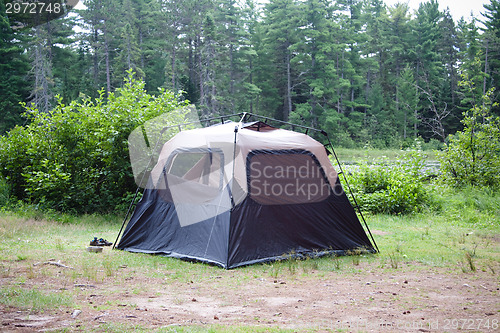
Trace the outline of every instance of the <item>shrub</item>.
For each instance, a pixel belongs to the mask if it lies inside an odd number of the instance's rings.
[[[445,151],[439,154],[438,157],[441,163],[442,180],[456,187],[471,186],[488,186],[494,188],[500,188],[500,174],[498,171],[500,168],[500,118],[491,113],[493,90],[490,90],[483,98],[484,103],[476,106],[464,113],[464,118],[462,121],[464,129],[449,137],[448,142],[445,146]]]
[[[4,206],[8,203],[9,199],[9,187],[6,180],[2,177],[0,177],[0,207]]]
[[[424,180],[427,176],[424,170],[424,165],[425,155],[420,151],[408,151],[400,162],[392,163],[385,162],[374,164],[365,163],[360,165],[359,169],[348,174],[348,180],[350,184],[357,202],[362,210],[374,213],[405,214],[416,212],[424,208],[435,204],[427,188],[424,183]]]
[[[129,159],[127,138],[134,128],[148,120],[163,114],[167,114],[165,126],[184,121],[184,111],[180,111],[186,103],[180,102],[177,96],[166,90],[161,90],[156,97],[145,93],[144,82],[135,80],[131,71],[123,86],[105,98],[104,91],[100,91],[100,96],[94,100],[87,98],[64,105],[60,98],[56,107],[48,113],[44,113],[32,107],[26,107],[25,115],[29,121],[27,125],[13,129],[0,139],[0,174],[6,178],[14,197],[47,208],[80,213],[99,211],[108,212],[122,202],[122,197],[135,190],[135,185]]]

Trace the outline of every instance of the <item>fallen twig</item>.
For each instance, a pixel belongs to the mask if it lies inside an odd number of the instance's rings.
[[[44,262],[41,264],[48,265],[52,265],[64,268],[73,269],[74,269],[73,267],[62,264],[60,260],[56,261],[50,261]],[[41,263],[34,263],[33,266],[36,266],[40,264]]]

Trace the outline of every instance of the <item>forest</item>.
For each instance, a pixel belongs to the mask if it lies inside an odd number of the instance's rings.
[[[382,0],[271,0],[264,3],[252,0],[83,0],[84,9],[74,10],[64,17],[28,29],[12,29],[2,1],[0,13],[0,133],[5,133],[14,127],[29,122],[23,114],[28,106],[46,114],[60,102],[67,103],[110,94],[122,86],[128,71],[133,71],[136,78],[145,82],[145,90],[152,95],[158,95],[161,89],[167,89],[196,105],[201,117],[242,112],[250,112],[320,128],[330,133],[337,145],[348,147],[366,146],[399,148],[419,137],[437,147],[462,127],[463,112],[482,102],[482,97],[500,85],[500,3],[496,0],[484,6],[483,16],[453,19],[448,10],[440,11],[436,0],[421,3],[417,11],[412,11],[405,2],[387,7]],[[493,103],[499,94],[493,91]],[[500,114],[492,102],[494,114]]]
[[[0,320],[4,331],[103,332],[211,332],[438,331],[463,330],[499,332],[500,237],[500,0],[489,0],[480,16],[455,18],[435,0],[424,0],[416,10],[404,2],[389,7],[381,0],[80,0],[77,7],[45,24],[17,24],[30,17],[6,15],[15,2],[34,3],[34,0],[1,0],[0,5]],[[103,252],[88,252],[94,238],[117,242],[130,212],[142,217],[157,206],[135,209],[138,200],[150,200],[135,183],[130,160],[130,135],[135,129],[147,139],[148,126],[161,115],[160,127],[184,122],[193,108],[202,120],[246,111],[322,130],[333,140],[326,148],[342,186],[379,253],[372,255],[357,247],[338,257],[335,245],[304,256],[302,245],[271,261],[230,270],[189,261],[99,247]],[[192,238],[181,236],[179,242],[198,244],[205,230],[210,230],[207,246],[213,241],[212,232],[235,235],[237,221],[218,228],[220,200],[216,215]],[[321,202],[287,205],[288,220],[273,237],[278,244],[294,233],[301,213],[297,207]],[[143,218],[158,227],[157,240],[173,229],[160,218]],[[330,204],[336,215],[349,216],[350,209],[344,199]],[[353,227],[332,217],[332,225],[343,234]],[[258,217],[244,228],[271,230]],[[168,216],[176,216],[175,206],[166,202],[158,205]],[[258,214],[273,219],[277,213],[263,205]],[[274,247],[274,241],[250,240],[258,247]],[[78,0],[37,0],[66,6]],[[232,182],[234,178],[223,167],[221,177]],[[161,197],[171,197],[169,191],[162,189]],[[246,207],[233,205],[233,209],[246,211]],[[324,213],[317,209],[311,219]]]

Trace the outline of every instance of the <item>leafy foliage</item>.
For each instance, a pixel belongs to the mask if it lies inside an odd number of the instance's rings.
[[[383,162],[374,164],[365,163],[360,165],[358,170],[348,174],[348,179],[356,199],[362,210],[374,213],[405,214],[421,211],[425,207],[433,206],[435,204],[429,190],[425,185],[424,180],[427,176],[424,167],[425,156],[421,150],[409,150],[401,161],[393,164]]]
[[[144,89],[144,82],[133,79],[133,75],[130,71],[123,88],[119,88],[105,100],[103,90],[97,99],[84,98],[81,102],[72,101],[69,105],[64,105],[59,97],[57,106],[48,113],[44,113],[33,107],[26,107],[25,115],[29,121],[29,125],[16,127],[0,139],[0,172],[5,177],[15,197],[58,210],[79,212],[110,211],[131,191],[135,189],[129,158],[127,139],[133,129],[148,120],[167,112],[166,121],[172,124],[184,121],[183,111],[178,111],[187,103],[178,101],[178,97],[168,90],[160,90],[157,96],[149,95]]]
[[[499,172],[500,166],[500,117],[496,116],[491,113],[491,108],[495,106],[492,100],[493,90],[490,90],[483,98],[483,104],[476,104],[473,108],[468,111],[464,112],[464,118],[462,122],[464,129],[449,137],[448,142],[445,147],[445,151],[440,154],[441,168],[444,180],[456,186],[462,186],[466,185],[477,186],[490,186],[494,188],[500,188],[500,176]]]
[[[0,177],[0,207],[4,206],[9,200],[9,196],[10,190],[6,180]]]
[[[9,20],[6,13],[5,2],[0,2],[0,90],[1,94],[0,103],[0,135],[21,121],[20,113],[22,112],[22,108],[18,103],[28,97],[28,93],[25,77],[29,68],[28,58],[26,56],[20,41],[24,38],[10,28]]]

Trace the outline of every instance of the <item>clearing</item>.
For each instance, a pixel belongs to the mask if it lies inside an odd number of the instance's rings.
[[[0,332],[65,332],[69,331],[122,332],[126,331],[189,332],[219,331],[262,332],[444,332],[462,330],[470,332],[498,332],[500,323],[500,234],[493,232],[473,232],[471,228],[441,223],[430,224],[431,216],[401,218],[380,216],[369,222],[382,254],[345,257],[332,257],[299,261],[295,260],[245,267],[228,271],[212,266],[156,256],[115,251],[108,247],[101,253],[88,253],[84,248],[95,235],[113,240],[119,225],[115,222],[82,222],[77,224],[52,222],[0,215],[0,236],[4,240],[0,245]]]

